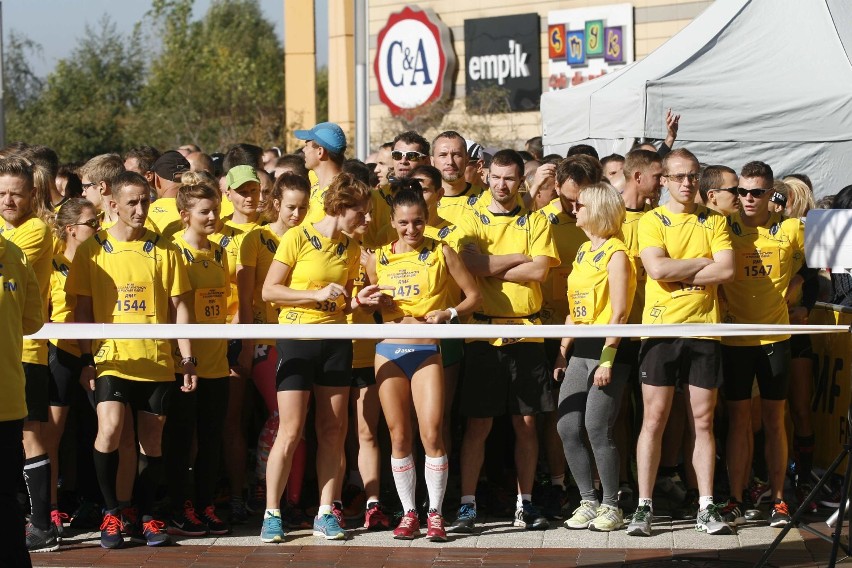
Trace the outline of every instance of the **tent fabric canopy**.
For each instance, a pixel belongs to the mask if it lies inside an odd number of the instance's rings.
[[[665,113],[669,107],[682,114],[677,146],[690,147],[705,163],[725,163],[738,166],[752,158],[767,161],[780,173],[799,171],[831,183],[818,193],[834,193],[852,180],[841,182],[842,172],[816,172],[815,167],[839,168],[852,146],[852,3],[847,0],[717,0],[696,19],[643,60],[580,86],[544,94],[541,104],[544,141],[549,150],[563,153],[572,143],[597,141],[596,146],[625,149],[617,140],[639,138],[662,139],[666,136]]]

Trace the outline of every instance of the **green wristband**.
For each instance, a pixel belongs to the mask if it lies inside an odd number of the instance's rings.
[[[613,366],[613,363],[617,353],[617,348],[608,346],[604,346],[602,350],[599,363],[599,367],[610,368]]]

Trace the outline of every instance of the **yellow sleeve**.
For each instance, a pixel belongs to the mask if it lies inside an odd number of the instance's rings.
[[[558,266],[560,263],[560,259],[554,243],[549,224],[544,216],[538,215],[530,215],[527,221],[531,223],[530,232],[530,249],[529,256],[533,258],[540,256],[545,256],[551,258],[551,266]]]
[[[95,241],[91,239],[78,248],[72,262],[68,277],[65,284],[65,289],[66,293],[78,296],[92,296],[90,274],[89,270],[92,260],[90,256],[91,252],[91,247],[87,244]]]
[[[715,225],[711,245],[711,253],[714,254],[723,250],[732,250],[733,247],[726,218],[718,214],[713,214]]]
[[[302,231],[294,229],[286,232],[283,236],[277,249],[274,258],[276,260],[291,267],[294,267],[298,259],[301,247],[301,239]]]
[[[176,245],[169,243],[166,247],[167,261],[161,276],[163,280],[164,289],[168,290],[170,297],[179,296],[192,290],[186,266],[181,261],[181,254]]]
[[[45,255],[52,255],[52,239],[50,239],[47,226],[42,223],[37,223],[32,219],[23,226],[16,232],[14,243],[23,251],[27,258],[31,267]],[[45,240],[51,241],[48,247]]]
[[[260,233],[263,229],[254,230],[249,232],[242,241],[237,251],[236,260],[236,265],[248,266],[253,267],[257,266],[258,250],[260,239]]]
[[[800,270],[805,263],[804,242],[804,223],[797,219],[790,219],[786,222],[794,221],[796,225],[791,232],[792,254],[792,268],[791,272],[794,276]]]
[[[658,220],[655,211],[645,215],[639,220],[638,233],[639,250],[640,254],[645,248],[654,247],[667,251],[664,241],[664,237],[661,225]],[[731,248],[730,243],[730,239],[728,236],[728,248]]]
[[[35,333],[44,325],[42,300],[38,282],[31,264],[25,261],[26,279],[26,289],[25,302],[22,308],[22,329],[24,335]]]

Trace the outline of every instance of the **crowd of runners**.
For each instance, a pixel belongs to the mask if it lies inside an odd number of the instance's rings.
[[[816,205],[808,176],[794,173],[780,180],[760,155],[737,172],[675,146],[679,116],[668,113],[669,136],[661,147],[638,145],[625,155],[599,156],[592,146],[574,145],[566,155],[542,155],[541,137],[529,140],[523,150],[489,151],[453,130],[429,139],[403,131],[363,162],[345,158],[348,142],[339,126],[326,122],[294,133],[305,145],[292,154],[239,143],[223,154],[207,154],[191,143],[162,153],[148,146],[61,167],[54,150],[19,142],[0,151],[0,313],[4,338],[4,397],[0,398],[0,502],[5,534],[21,534],[6,555],[56,550],[67,530],[100,527],[102,547],[118,548],[128,539],[159,547],[178,536],[222,535],[256,514],[264,543],[284,542],[289,529],[309,529],[324,539],[345,539],[353,526],[392,531],[393,538],[444,540],[448,533],[472,533],[485,513],[506,513],[522,529],[626,530],[632,536],[650,536],[655,506],[690,519],[707,534],[731,534],[767,499],[769,524],[780,527],[791,521],[785,479],[800,500],[810,489],[814,442],[809,403],[813,374],[808,335],[658,338],[357,339],[22,340],[46,322],[320,325],[330,323],[435,325],[460,322],[481,325],[805,323],[819,293],[819,271],[805,265],[803,218]],[[788,400],[793,427],[791,457],[784,417]],[[444,518],[448,478],[455,512]],[[845,189],[833,198],[833,207],[846,207]],[[838,280],[838,296],[852,287]]]

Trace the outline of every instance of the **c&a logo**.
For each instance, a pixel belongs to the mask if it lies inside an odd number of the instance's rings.
[[[441,22],[431,10],[407,6],[400,12],[391,14],[386,25],[378,34],[376,57],[374,61],[374,72],[377,80],[380,99],[394,115],[436,100],[449,93],[452,74],[455,70],[456,62],[447,26]]]

